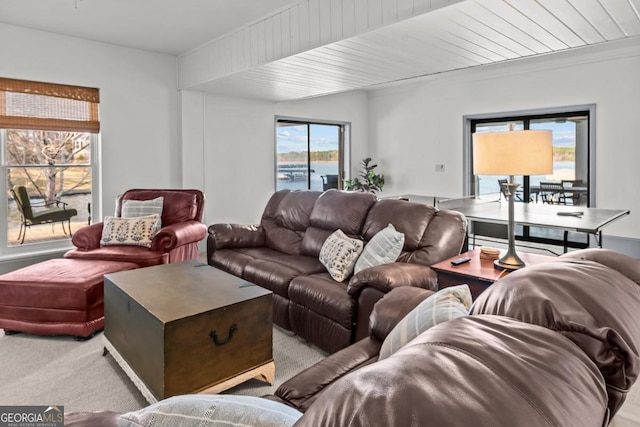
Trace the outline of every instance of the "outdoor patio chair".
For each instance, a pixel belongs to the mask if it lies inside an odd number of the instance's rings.
[[[543,203],[554,204],[561,204],[566,205],[567,198],[565,193],[565,189],[562,183],[556,182],[547,182],[541,181],[540,186],[539,193],[542,199]]]
[[[71,218],[77,215],[77,210],[72,208],[67,208],[67,204],[59,200],[52,202],[47,202],[32,204],[28,193],[25,186],[17,185],[10,190],[21,215],[21,221],[19,234],[17,240],[20,240],[20,244],[23,244],[26,234],[26,229],[31,226],[50,223],[53,226],[56,222],[60,222],[64,233],[67,234],[64,223],[67,222],[70,238],[72,235],[70,221]],[[35,211],[33,207],[45,207],[45,209]],[[49,207],[53,205],[56,207]]]
[[[337,174],[328,174],[326,175],[321,175],[321,177],[323,181],[323,191],[325,191],[329,189],[339,189],[338,176]]]

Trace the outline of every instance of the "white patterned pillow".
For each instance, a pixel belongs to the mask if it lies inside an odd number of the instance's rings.
[[[364,243],[360,240],[351,238],[345,235],[339,228],[326,239],[320,251],[319,258],[320,262],[324,265],[334,280],[342,282],[353,273],[354,266],[359,256],[363,249]]]
[[[160,220],[159,215],[155,214],[141,217],[130,218],[112,217],[108,216],[104,218],[101,240],[101,244],[106,246],[111,245],[134,245],[138,246],[151,247],[152,240],[158,230],[157,225]]]
[[[163,209],[163,204],[164,198],[161,196],[154,199],[148,200],[130,200],[130,199],[123,201],[120,216],[124,218],[129,218],[146,216],[155,214],[159,215],[160,219],[157,226],[158,230],[162,227],[161,220]]]
[[[382,345],[379,355],[379,360],[388,357],[426,330],[440,323],[456,318],[468,315],[472,302],[472,296],[469,288],[466,284],[442,289],[424,300],[401,320],[386,337]]]
[[[391,263],[396,261],[401,252],[404,245],[405,238],[403,233],[398,232],[391,223],[387,227],[375,234],[365,246],[362,253],[356,263],[354,271],[356,274],[361,270],[378,265]]]
[[[169,398],[148,406],[140,410],[123,414],[119,418],[118,427],[163,427],[186,426],[226,427],[231,426],[276,427],[285,427],[292,426],[303,414],[293,408],[281,403],[258,397],[238,395],[201,395],[182,395]]]

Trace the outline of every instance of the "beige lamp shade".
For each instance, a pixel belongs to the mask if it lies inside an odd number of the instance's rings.
[[[477,175],[536,175],[549,174],[553,172],[552,130],[522,130],[514,131],[479,133],[473,134],[473,172]]]

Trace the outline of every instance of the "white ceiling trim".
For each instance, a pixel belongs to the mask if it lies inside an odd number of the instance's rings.
[[[462,1],[463,0],[302,0],[301,2],[265,18],[179,56],[178,61],[178,88],[189,89],[213,80],[292,56],[361,34]]]
[[[422,9],[416,14],[415,0],[409,14],[406,1],[308,0],[308,12],[288,15],[270,23],[259,23],[253,40],[253,26],[241,34],[235,32],[204,49],[192,51],[179,58],[179,84],[182,88],[275,101],[292,100],[378,86],[392,82],[472,67],[560,52],[640,36],[640,0],[470,0],[450,2],[446,8],[443,1],[429,3],[434,9]],[[292,26],[293,19],[318,17],[318,27],[308,28],[308,40],[290,32],[293,27],[304,33],[302,21]],[[339,14],[348,9],[347,5],[353,5],[356,13],[368,16],[367,27],[357,23],[352,13]],[[355,35],[345,36],[344,28],[355,29]],[[269,37],[263,40],[261,24]],[[312,12],[317,5],[319,10],[316,16]],[[345,25],[345,21],[353,22],[354,26]]]

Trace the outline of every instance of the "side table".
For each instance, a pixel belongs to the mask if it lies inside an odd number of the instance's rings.
[[[500,271],[494,268],[493,260],[480,259],[480,249],[479,248],[461,254],[435,264],[431,267],[438,275],[439,289],[462,284],[467,284],[471,291],[472,296],[474,300],[486,289],[493,283],[500,278],[508,274],[508,271]],[[553,259],[555,257],[544,255],[519,252],[518,254],[523,261],[528,265],[539,264]],[[451,261],[463,257],[472,258],[469,262],[456,266],[452,265]]]

